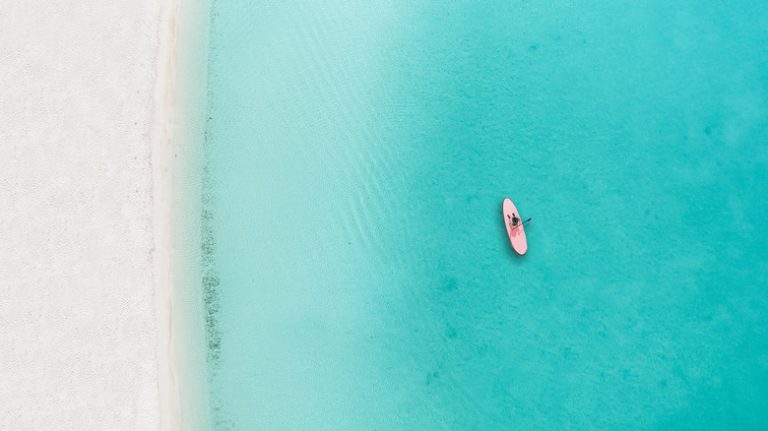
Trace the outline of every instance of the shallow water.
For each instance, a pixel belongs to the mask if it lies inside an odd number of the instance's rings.
[[[765,429],[768,425],[768,203],[768,8],[761,2],[558,2],[546,5],[528,1],[276,3],[239,0],[213,2],[209,65],[204,250],[212,414],[217,429],[454,429]],[[511,251],[500,215],[503,197],[513,198],[524,217],[535,218],[528,228],[529,254],[520,258]]]

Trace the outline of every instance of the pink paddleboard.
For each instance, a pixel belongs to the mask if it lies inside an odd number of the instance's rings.
[[[512,246],[518,254],[523,255],[527,252],[527,242],[526,237],[522,223],[522,218],[517,210],[515,206],[509,198],[505,198],[503,202],[503,214],[505,226]],[[511,219],[512,219],[513,215],[517,215],[517,218],[521,219],[517,226],[513,227]]]

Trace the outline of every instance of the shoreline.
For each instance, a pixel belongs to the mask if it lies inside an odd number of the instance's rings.
[[[188,1],[168,0],[162,5],[155,93],[155,134],[153,138],[153,179],[154,257],[158,338],[157,348],[159,400],[161,408],[161,430],[208,430],[209,426],[205,353],[200,267],[200,236],[202,148],[204,138],[209,0]]]

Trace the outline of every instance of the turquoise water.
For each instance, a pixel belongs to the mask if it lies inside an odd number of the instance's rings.
[[[216,430],[359,430],[768,429],[768,7],[761,1],[709,2],[534,2],[526,1],[276,2],[231,0],[213,2],[210,46],[204,213],[204,260],[211,411]],[[533,217],[526,257],[513,255],[499,214],[504,196],[514,199],[524,218]]]

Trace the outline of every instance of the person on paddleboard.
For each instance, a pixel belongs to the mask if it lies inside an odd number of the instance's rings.
[[[517,215],[518,214],[513,213],[511,218],[509,215],[507,216],[510,221],[510,224],[513,229],[519,226],[521,226],[528,223],[531,219],[530,218],[523,222],[522,221]]]

